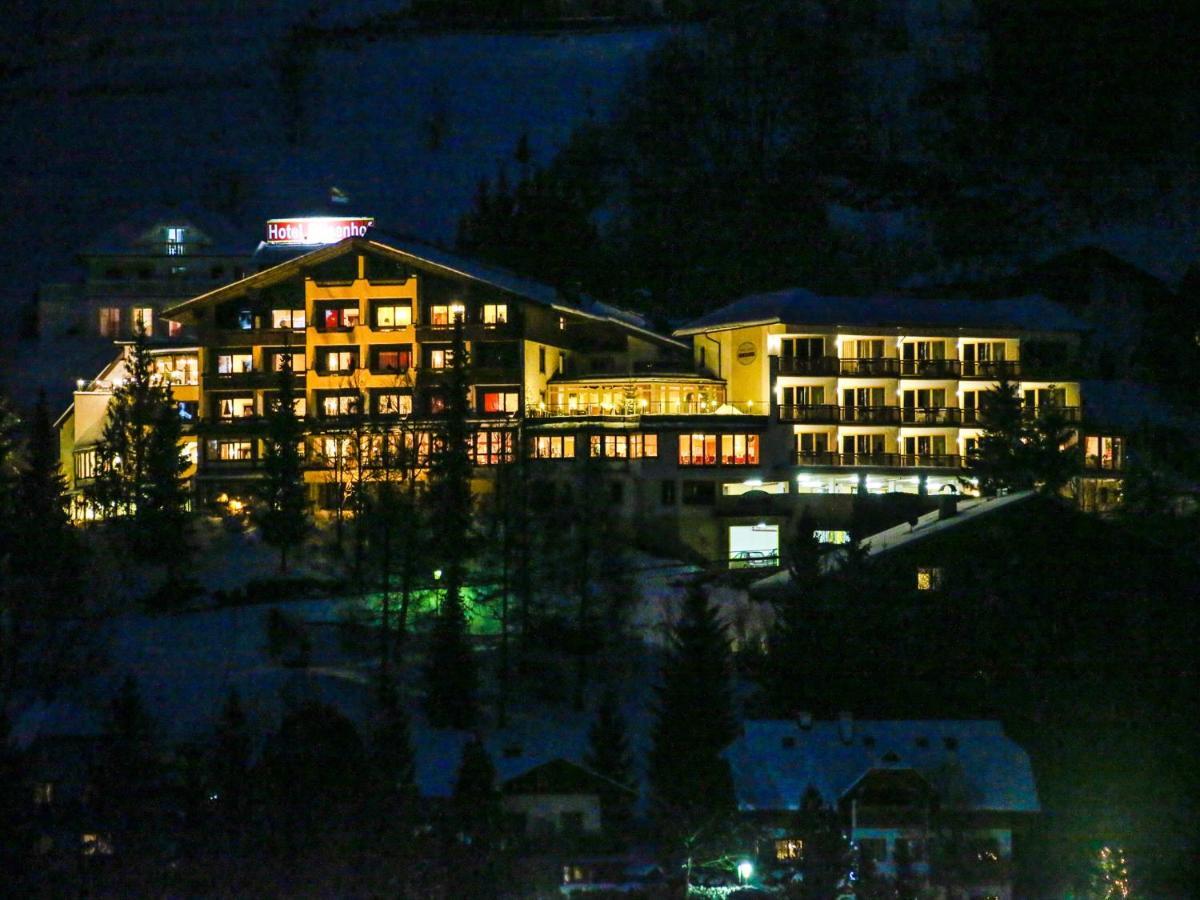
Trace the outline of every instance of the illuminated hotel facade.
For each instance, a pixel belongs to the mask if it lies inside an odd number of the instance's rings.
[[[521,457],[532,480],[548,497],[573,488],[585,474],[603,480],[604,515],[622,521],[643,545],[737,565],[767,565],[777,557],[783,529],[806,507],[829,535],[845,529],[855,494],[898,492],[929,496],[971,489],[965,465],[980,432],[981,396],[1003,377],[1017,383],[1030,415],[1052,402],[1072,421],[1080,421],[1080,385],[1069,377],[1080,351],[1080,325],[1059,307],[1036,298],[985,302],[835,299],[794,290],[736,301],[666,336],[635,315],[591,300],[566,301],[551,288],[429,247],[369,237],[343,239],[179,304],[165,313],[197,335],[195,348],[156,350],[182,406],[196,498],[251,497],[260,471],[267,411],[289,357],[298,412],[305,420],[305,479],[317,507],[336,507],[355,468],[370,465],[355,444],[364,426],[424,449],[445,406],[453,326],[461,320],[470,366],[471,449],[479,491],[487,491],[497,464]],[[60,422],[65,469],[76,492],[86,485],[102,420],[104,377],[84,387]],[[1119,437],[1080,436],[1098,445],[1093,485],[1105,477],[1119,488]],[[106,374],[119,377],[119,361]]]

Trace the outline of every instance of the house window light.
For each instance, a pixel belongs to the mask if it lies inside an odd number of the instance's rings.
[[[925,591],[934,591],[941,589],[943,578],[943,573],[941,567],[918,567],[916,577],[916,585],[918,590]]]
[[[494,326],[508,323],[508,308],[507,304],[485,304],[483,307],[483,324],[486,326]]]

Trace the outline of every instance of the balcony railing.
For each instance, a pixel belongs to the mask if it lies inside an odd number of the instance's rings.
[[[840,358],[839,374],[846,377],[879,377],[896,378],[900,373],[900,360],[895,358],[877,357],[853,358]]]
[[[729,414],[768,415],[768,404],[751,401],[727,402],[708,401],[678,402],[666,401],[654,402],[632,399],[612,403],[567,405],[551,404],[529,408],[526,413],[532,417],[625,417],[648,416],[699,415],[709,416]]]
[[[250,371],[251,372],[220,373],[210,374],[207,379],[206,388],[216,390],[242,388],[264,388],[278,385],[281,372],[275,372]],[[294,380],[302,379],[305,373],[301,371],[291,373]]]
[[[961,423],[963,410],[955,407],[848,406],[815,404],[817,405],[781,405],[778,409],[779,421],[815,424],[876,424],[891,425],[900,424],[938,426],[955,426]]]
[[[957,469],[964,468],[966,458],[952,454],[923,454],[814,452],[792,451],[792,464],[804,466],[840,467],[926,468]]]
[[[1019,362],[1014,360],[994,361],[962,361],[962,378],[980,378],[997,379],[1018,377],[1021,373],[1021,367]]]
[[[899,359],[901,376],[906,377],[937,378],[959,378],[962,370],[962,361],[951,359]]]
[[[840,408],[836,405],[781,405],[778,409],[778,417],[781,422],[835,424],[840,421]]]
[[[901,406],[842,406],[841,411],[841,419],[842,423],[865,424],[880,424],[887,425],[898,424],[900,420]]]
[[[823,356],[819,357],[778,357],[778,374],[785,375],[836,376],[839,371],[839,358],[835,356]]]
[[[1066,422],[1075,423],[1079,422],[1081,418],[1081,408],[1076,406],[1058,406],[1053,408],[1054,411],[1061,415]],[[1022,416],[1027,420],[1032,420],[1036,419],[1044,412],[1049,412],[1051,407],[1042,406],[1042,407],[1026,405],[1022,407]]]
[[[958,426],[962,420],[962,410],[955,407],[914,407],[904,406],[902,410],[901,420],[903,424],[935,426]]]

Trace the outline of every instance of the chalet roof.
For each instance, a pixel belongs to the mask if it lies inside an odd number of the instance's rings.
[[[292,278],[305,269],[325,262],[352,251],[376,253],[406,263],[422,264],[454,275],[485,284],[515,296],[560,312],[587,319],[609,322],[657,343],[680,347],[685,345],[653,330],[648,320],[638,314],[583,296],[574,301],[565,298],[552,286],[437,248],[406,239],[400,240],[390,238],[385,242],[368,237],[355,237],[316,249],[164,310],[163,316],[171,317],[242,295],[249,290],[265,288]]]
[[[571,761],[561,758],[556,758],[529,769],[521,774],[510,777],[502,783],[502,791],[507,794],[576,794],[580,793],[601,794],[616,791],[632,795],[636,794],[633,790]]]
[[[998,720],[869,720],[852,722],[848,741],[843,740],[846,723],[835,721],[812,721],[807,728],[792,720],[746,721],[743,734],[724,751],[732,772],[736,800],[741,811],[796,811],[810,786],[817,791],[825,803],[834,806],[872,771],[885,769],[910,770],[928,782],[944,807],[981,811],[1032,813],[1040,808],[1030,760],[1024,749],[1006,736]]]
[[[781,323],[827,327],[900,327],[923,326],[942,329],[1053,332],[1080,332],[1089,327],[1060,305],[1038,295],[986,301],[966,299],[918,299],[895,297],[825,297],[802,288],[795,288],[744,297],[705,315],[674,331],[679,336],[743,326]]]
[[[136,216],[105,231],[94,241],[85,246],[82,256],[117,256],[162,255],[161,240],[150,240],[149,236],[154,230],[171,226],[181,226],[193,229],[201,239],[195,243],[188,241],[189,255],[251,257],[253,239],[221,216],[198,207],[186,205],[177,207],[149,206],[139,211]]]

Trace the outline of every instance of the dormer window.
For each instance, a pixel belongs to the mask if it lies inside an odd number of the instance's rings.
[[[167,255],[184,255],[186,252],[186,228],[181,226],[166,227],[166,251]]]

